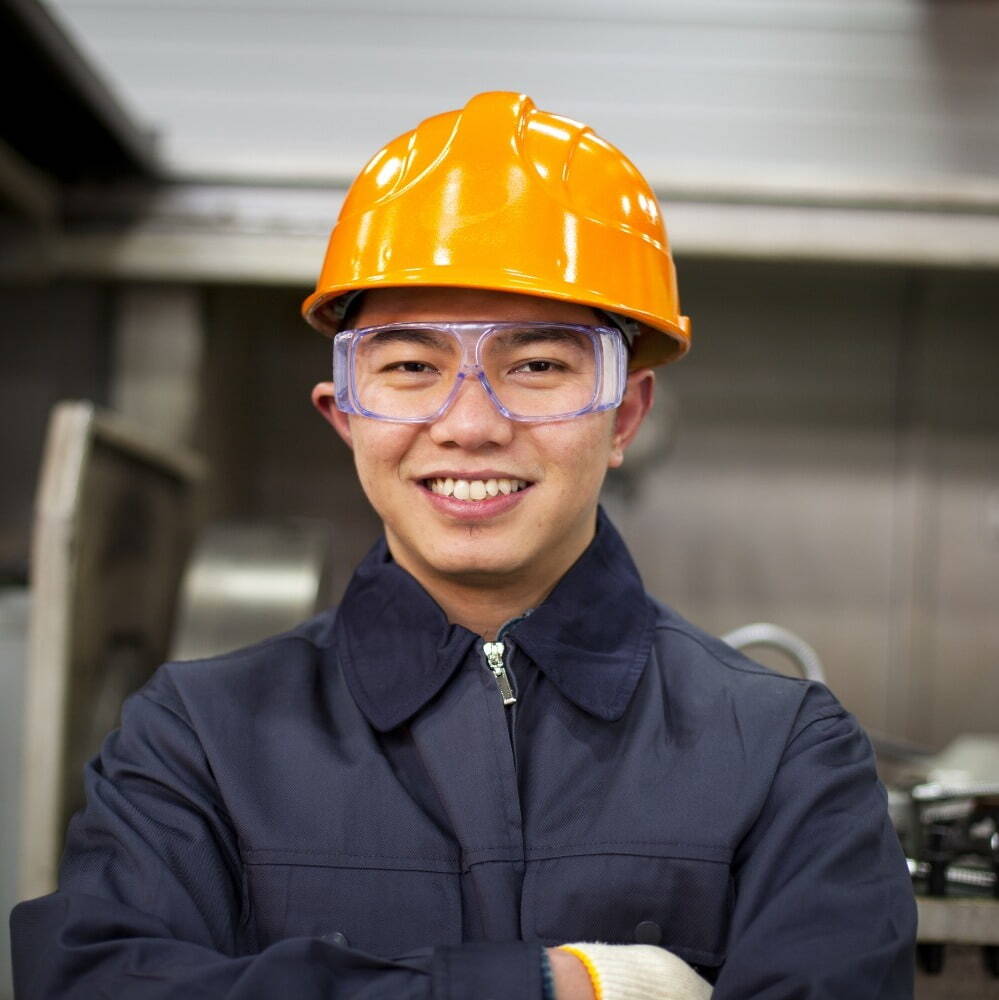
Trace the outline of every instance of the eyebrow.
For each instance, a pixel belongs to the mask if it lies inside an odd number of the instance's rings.
[[[418,344],[430,347],[437,347],[442,346],[442,338],[440,334],[433,331],[408,328],[400,328],[380,331],[367,339],[379,343],[400,342]]]
[[[543,342],[560,341],[578,344],[581,338],[579,332],[557,328],[544,327],[540,328],[526,329],[512,332],[505,337],[511,344],[519,346]]]

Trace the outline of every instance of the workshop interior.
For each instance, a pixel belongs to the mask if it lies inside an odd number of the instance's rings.
[[[345,0],[0,0],[0,55],[9,84],[0,108],[0,301],[3,482],[0,488],[0,907],[52,889],[67,820],[82,803],[81,769],[117,722],[121,704],[165,659],[207,656],[280,632],[334,602],[380,528],[354,477],[351,455],[309,405],[310,387],[329,375],[329,344],[299,317],[350,179],[385,138],[484,89],[524,90],[539,105],[590,123],[637,162],[657,192],[675,256],[683,311],[694,320],[690,356],[659,374],[655,409],[622,468],[609,474],[603,498],[653,595],[773,669],[823,680],[870,733],[918,900],[917,999],[999,997],[999,4],[977,0],[628,0],[349,2]],[[12,1000],[6,916],[0,930],[0,1000]]]

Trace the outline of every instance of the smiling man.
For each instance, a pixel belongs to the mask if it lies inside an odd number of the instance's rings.
[[[58,893],[20,905],[12,918],[18,998],[214,998],[538,1000],[896,1000],[911,996],[915,905],[865,734],[824,686],[766,671],[647,596],[626,547],[597,504],[606,469],[620,465],[653,400],[653,366],[678,358],[689,346],[689,323],[679,312],[673,266],[654,194],[630,161],[583,125],[539,110],[523,95],[489,92],[391,142],[368,163],[345,200],[315,293],[304,304],[306,319],[333,339],[333,378],[314,387],[313,403],[353,452],[362,487],[384,524],[384,535],[358,568],[339,605],[288,634],[211,661],[167,664],[125,707],[122,724],[87,770],[88,807],[71,824]]]
[[[449,617],[479,635],[492,636],[503,622],[541,603],[594,537],[598,494],[607,468],[617,466],[651,403],[653,375],[647,368],[626,377],[627,349],[621,333],[590,307],[499,290],[432,287],[369,290],[354,317],[362,331],[343,353],[354,374],[354,405],[329,381],[315,387],[314,403],[354,451],[361,484],[382,520],[392,558],[422,583]]]

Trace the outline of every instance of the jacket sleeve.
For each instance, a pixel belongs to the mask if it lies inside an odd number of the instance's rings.
[[[888,817],[886,795],[876,776],[872,747],[856,721],[821,688],[811,689],[801,723],[789,740],[760,815],[737,852],[734,865],[735,895],[727,957],[715,985],[714,1000],[897,1000],[912,999],[916,910],[909,873],[895,832]]]
[[[326,938],[291,938],[257,951],[252,940],[237,839],[200,743],[181,710],[147,689],[126,701],[121,729],[111,734],[86,772],[87,807],[71,821],[58,892],[18,905],[11,916],[15,994],[18,1000],[217,1000],[270,1000],[281,995],[301,1000],[366,1000],[490,996],[500,1000],[539,1000],[542,994],[540,946],[517,942],[434,948],[386,959],[348,948]]]

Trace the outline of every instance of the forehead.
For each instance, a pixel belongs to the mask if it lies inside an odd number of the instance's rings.
[[[421,287],[379,289],[366,292],[352,325],[359,327],[395,322],[440,321],[530,321],[593,324],[601,321],[593,309],[579,304],[510,292],[460,288]]]

